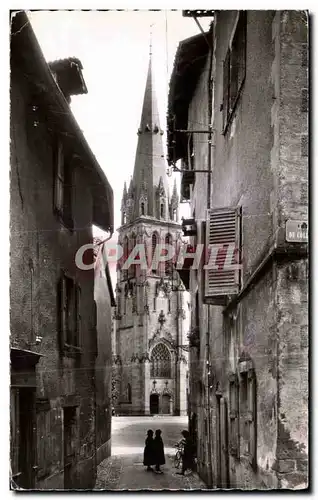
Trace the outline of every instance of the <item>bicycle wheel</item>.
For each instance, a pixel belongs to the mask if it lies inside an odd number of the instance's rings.
[[[180,451],[177,451],[177,452],[174,459],[174,464],[175,468],[179,469],[178,468],[180,467],[182,459]]]

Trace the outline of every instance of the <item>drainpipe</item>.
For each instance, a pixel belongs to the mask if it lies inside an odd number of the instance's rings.
[[[213,26],[211,36],[212,42],[210,52],[210,60],[208,78],[208,124],[209,128],[208,141],[208,171],[207,194],[207,209],[211,208],[212,178],[212,101],[213,83],[212,79],[213,59],[213,46],[214,24]],[[212,438],[211,419],[210,396],[210,379],[209,374],[207,374],[207,401],[208,423],[208,460],[209,464],[208,479],[209,483],[207,487],[212,488],[212,443],[211,436]],[[206,352],[208,373],[210,372],[210,332],[211,328],[210,311],[210,305],[207,305],[208,319],[208,325],[206,339]]]

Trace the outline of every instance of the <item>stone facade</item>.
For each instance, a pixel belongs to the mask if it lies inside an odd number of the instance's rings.
[[[189,298],[177,272],[168,264],[161,262],[155,270],[151,268],[153,253],[158,245],[168,242],[175,247],[181,246],[181,228],[178,222],[178,198],[175,186],[170,196],[162,143],[162,132],[160,128],[156,99],[153,86],[150,60],[140,126],[138,130],[138,141],[134,173],[128,190],[124,185],[122,205],[122,225],[119,229],[119,237],[118,242],[124,250],[124,257],[118,269],[116,295],[117,308],[116,313],[115,377],[120,381],[116,413],[126,415],[168,414],[183,415],[187,414],[187,393],[186,382],[188,350]],[[125,269],[125,263],[136,245],[145,250],[147,261],[146,270],[139,264],[134,264]]]
[[[307,221],[308,153],[307,149],[308,119],[306,100],[308,89],[307,59],[308,43],[308,22],[306,14],[300,11],[246,11],[246,52],[245,65],[240,61],[239,66],[244,75],[236,100],[225,120],[225,67],[229,46],[234,52],[239,24],[244,22],[244,14],[237,11],[216,11],[212,27],[207,35],[211,48],[197,77],[195,91],[188,98],[188,121],[183,128],[207,130],[210,122],[213,130],[211,149],[202,134],[193,134],[194,169],[211,169],[211,191],[206,190],[208,174],[197,173],[190,189],[191,209],[197,224],[197,233],[191,243],[204,243],[204,224],[207,208],[240,207],[242,266],[239,293],[226,298],[222,305],[206,304],[204,296],[204,272],[191,271],[190,287],[192,298],[191,329],[197,332],[190,351],[190,428],[197,442],[198,471],[210,487],[247,489],[294,488],[300,489],[308,487],[308,268],[306,243],[294,243],[286,241],[286,220]],[[209,80],[211,87],[211,112],[209,116]]]
[[[75,255],[80,246],[93,243],[92,224],[96,224],[111,232],[113,214],[112,191],[77,125],[64,95],[56,84],[44,59],[27,16],[22,12],[15,15],[12,21],[11,64],[11,102],[10,267],[11,389],[11,474],[13,488],[38,489],[91,488],[94,484],[96,472],[96,446],[102,444],[96,437],[96,395],[95,364],[97,352],[97,330],[101,327],[99,315],[96,326],[94,299],[94,270],[80,270],[75,263]],[[63,211],[57,211],[59,201],[57,192],[69,193],[65,185],[57,187],[57,150],[63,146],[66,170],[72,174],[72,187],[68,213],[71,217],[66,220],[66,206],[63,201]],[[98,182],[105,197],[100,211],[95,208],[100,202],[99,193],[92,189]],[[108,333],[110,345],[110,326],[103,324],[103,336]],[[110,410],[104,417],[110,428]],[[105,346],[98,345],[98,360]],[[107,297],[109,290],[102,302],[107,310]],[[109,433],[103,437],[109,440]]]

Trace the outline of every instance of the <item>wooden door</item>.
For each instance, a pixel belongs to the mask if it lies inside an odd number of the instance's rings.
[[[220,451],[221,457],[220,455],[221,463],[221,482],[222,488],[229,488],[229,467],[228,444],[228,429],[227,406],[227,402],[222,396],[220,399]]]
[[[158,414],[159,412],[159,396],[156,394],[151,394],[150,397],[150,413],[153,414]]]
[[[170,396],[168,394],[164,394],[162,397],[162,406],[161,413],[164,414],[170,414]]]
[[[68,407],[64,407],[64,489],[72,489],[76,488],[76,477],[75,470],[74,466],[76,461],[76,444],[77,426],[76,411],[76,407],[72,406]]]
[[[36,446],[35,401],[35,389],[31,388],[11,388],[11,405],[10,409],[11,417],[10,421],[11,427],[11,468],[12,472],[13,488],[33,489],[35,485],[35,475],[36,471],[35,454]]]

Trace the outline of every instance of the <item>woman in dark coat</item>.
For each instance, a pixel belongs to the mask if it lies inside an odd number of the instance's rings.
[[[147,437],[145,441],[144,456],[143,464],[147,467],[147,471],[152,471],[151,465],[155,465],[154,448],[153,430],[148,430],[147,433]]]
[[[163,441],[161,437],[161,430],[156,430],[155,432],[154,445],[154,450],[155,462],[156,466],[155,469],[157,473],[161,474],[163,473],[160,468],[160,465],[164,465],[165,463],[164,446]]]

